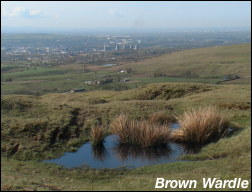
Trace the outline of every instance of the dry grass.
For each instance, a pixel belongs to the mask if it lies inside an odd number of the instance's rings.
[[[105,132],[102,126],[96,126],[92,128],[91,131],[91,140],[90,138],[92,145],[99,145],[103,143],[105,135]]]
[[[111,124],[111,132],[118,135],[121,144],[125,143],[130,144],[135,144],[142,147],[158,146],[166,144],[168,141],[171,131],[168,126],[164,125],[152,124],[145,120],[138,121],[134,120],[129,120],[127,116],[123,115],[119,115]]]
[[[196,109],[186,111],[184,114],[178,117],[178,123],[180,124],[181,128],[173,132],[171,135],[172,140],[181,142],[192,143],[203,144],[224,137],[228,132],[228,128],[230,124],[230,122],[225,118],[224,118],[216,108],[211,106],[210,106],[203,108],[203,107]]]

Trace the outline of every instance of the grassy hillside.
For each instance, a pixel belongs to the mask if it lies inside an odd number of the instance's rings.
[[[186,74],[190,75],[199,75],[199,77],[216,77],[223,76],[231,74],[235,74],[244,77],[250,75],[251,64],[251,44],[239,44],[241,45],[236,45],[221,47],[213,47],[207,48],[193,49],[182,51],[176,52],[158,57],[141,61],[134,63],[127,64],[123,67],[131,68],[137,73],[144,76],[152,74],[156,72],[162,73],[171,76],[185,76]]]
[[[159,83],[132,90],[118,92],[110,91],[101,91],[82,93],[54,94],[48,94],[41,96],[9,95],[1,96],[1,151],[2,155],[1,186],[2,190],[117,190],[154,190],[156,176],[170,179],[195,179],[201,182],[203,177],[216,177],[224,179],[231,179],[238,177],[250,180],[250,135],[251,131],[250,112],[251,103],[250,86],[246,85],[211,85],[192,83]],[[132,118],[146,117],[150,114],[160,112],[172,115],[176,117],[185,110],[206,105],[210,105],[218,107],[220,112],[241,128],[232,135],[204,147],[200,153],[193,155],[187,155],[182,158],[192,161],[163,164],[128,170],[95,170],[87,168],[82,168],[69,170],[58,166],[45,164],[38,161],[39,160],[57,157],[67,151],[74,151],[90,138],[90,130],[92,126],[101,123],[108,130],[110,122],[119,114],[127,114]],[[207,190],[200,187],[196,190]]]

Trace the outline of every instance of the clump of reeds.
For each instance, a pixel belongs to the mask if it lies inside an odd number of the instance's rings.
[[[113,134],[117,134],[119,136],[120,140],[125,141],[129,139],[126,139],[130,136],[128,134],[127,131],[128,133],[129,122],[128,117],[125,115],[120,115],[114,119],[111,124],[111,131]]]
[[[96,127],[92,127],[91,130],[90,134],[91,136],[90,140],[93,146],[94,145],[100,145],[104,142],[105,132],[102,126],[94,126]]]
[[[209,107],[203,107],[186,111],[184,114],[178,117],[178,124],[179,122],[181,128],[175,131],[171,134],[171,139],[175,141],[190,143],[204,144],[214,140],[219,139],[225,136],[228,132],[228,128],[230,124],[228,120],[221,115],[219,111],[215,107],[211,106],[207,106]]]
[[[176,118],[174,116],[161,112],[163,113],[153,113],[149,115],[147,120],[152,124],[168,125],[176,122]]]
[[[169,138],[170,132],[171,132],[168,126],[164,125],[152,124],[146,120],[137,121],[135,120],[129,120],[127,116],[123,115],[119,115],[111,124],[111,132],[118,135],[120,143],[134,144],[138,145],[142,147],[157,146],[163,145],[167,143]]]

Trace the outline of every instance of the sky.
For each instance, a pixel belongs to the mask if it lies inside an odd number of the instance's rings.
[[[141,29],[154,29],[165,28],[169,29],[178,28],[214,28],[251,27],[251,1],[245,1],[185,1],[99,1],[15,1],[1,1],[1,28],[10,27],[19,28],[23,27],[52,28],[84,29],[107,28],[126,28],[134,30]]]

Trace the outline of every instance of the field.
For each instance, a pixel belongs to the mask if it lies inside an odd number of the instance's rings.
[[[100,66],[97,70],[85,73],[80,72],[82,66],[72,67],[71,65],[48,69],[40,68],[23,71],[3,71],[1,106],[1,190],[155,190],[156,178],[175,179],[194,179],[198,181],[198,188],[190,190],[209,190],[202,187],[202,178],[216,178],[227,179],[242,178],[251,181],[251,94],[250,73],[251,66],[250,45],[246,44],[224,47],[218,47],[188,50],[174,53],[146,60],[107,68]],[[105,134],[109,134],[110,123],[120,114],[126,114],[132,119],[146,118],[151,114],[160,112],[177,117],[185,111],[199,107],[211,105],[215,107],[239,129],[234,133],[203,147],[200,153],[181,156],[181,162],[161,164],[128,170],[124,169],[92,169],[87,167],[68,169],[58,166],[41,162],[41,160],[58,157],[67,151],[75,151],[84,143],[89,140],[92,127],[102,124],[105,129]],[[95,79],[100,75],[114,77],[118,75],[117,70],[131,68],[132,72],[127,74],[123,74],[122,78],[130,77],[132,82],[113,82],[110,88],[98,87],[98,85],[81,85],[83,81]],[[62,93],[73,88],[86,88],[94,91],[76,93]],[[223,76],[236,75],[241,78],[219,84],[215,84],[223,80]],[[22,91],[25,87],[29,91],[39,92],[40,94],[29,95],[13,94]],[[115,91],[116,85],[118,90],[127,88],[118,87],[126,85],[128,90]],[[12,78],[10,82],[4,80],[8,77]],[[251,183],[248,188],[243,190],[251,190]],[[60,89],[54,91],[55,87]]]

